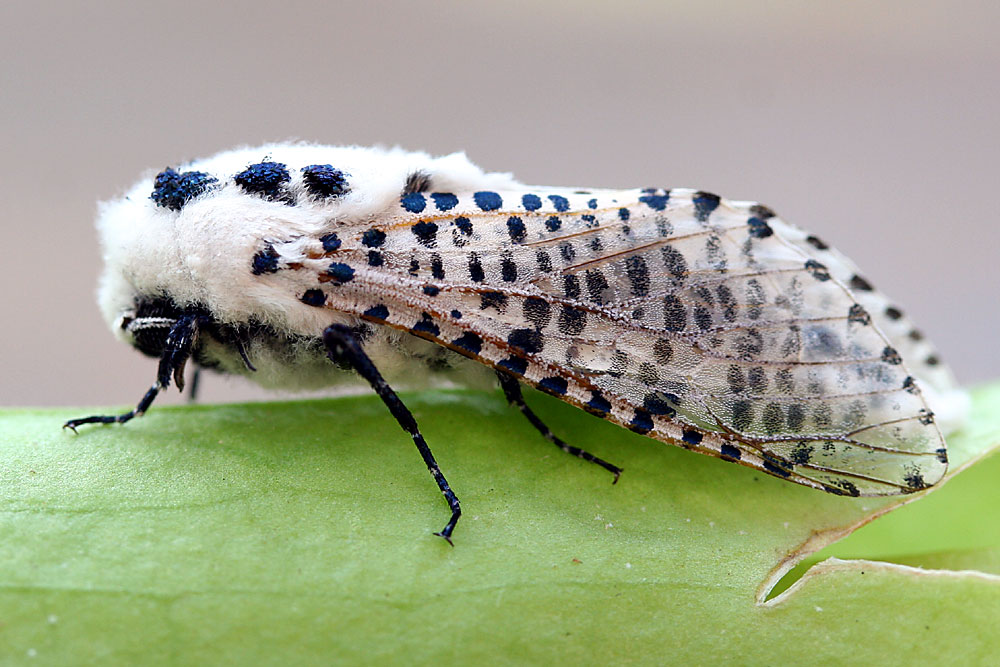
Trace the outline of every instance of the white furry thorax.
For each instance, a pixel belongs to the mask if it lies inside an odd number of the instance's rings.
[[[112,328],[138,295],[169,293],[179,305],[205,304],[222,322],[241,323],[250,312],[269,326],[310,336],[330,323],[328,315],[302,305],[256,279],[246,270],[262,239],[288,241],[297,238],[317,238],[328,232],[376,220],[398,200],[408,175],[419,172],[429,175],[440,189],[457,191],[518,186],[508,173],[485,173],[460,153],[435,158],[421,152],[357,147],[335,147],[300,144],[273,144],[255,148],[238,149],[188,163],[176,169],[209,173],[219,179],[219,187],[185,204],[179,213],[156,205],[149,195],[153,188],[152,173],[135,184],[123,198],[101,204],[98,225],[105,263],[99,290],[99,301],[104,318]],[[293,206],[244,193],[230,178],[252,164],[266,160],[288,165],[291,178],[286,191],[297,201]],[[350,176],[350,191],[339,198],[313,199],[303,189],[301,166],[331,163]]]
[[[262,281],[247,270],[262,240],[286,242],[299,238],[310,239],[378,220],[392,205],[398,205],[400,193],[411,173],[430,177],[439,189],[460,191],[518,186],[509,174],[484,172],[460,152],[440,157],[395,148],[337,147],[306,144],[273,144],[227,151],[175,167],[178,172],[205,172],[218,180],[214,186],[176,211],[157,205],[150,196],[155,184],[152,171],[133,186],[123,198],[101,203],[97,223],[105,266],[99,284],[98,301],[106,323],[121,340],[131,339],[120,324],[140,296],[168,295],[179,306],[204,305],[220,323],[237,325],[251,319],[283,333],[316,338],[331,322],[358,324],[356,316],[308,307],[274,284]],[[249,376],[262,385],[287,389],[310,388],[336,383],[345,378],[331,369],[324,355],[291,350],[284,354],[258,348],[255,362],[260,371]],[[248,167],[266,161],[287,164],[290,179],[283,189],[283,202],[248,194],[231,178]],[[371,356],[384,360],[390,378],[415,349],[425,353],[429,343],[380,327],[369,344]],[[350,190],[340,197],[316,198],[306,193],[301,168],[316,164],[332,164],[350,177]],[[219,351],[222,371],[246,375],[242,362]],[[408,377],[408,384],[422,384],[418,378]]]

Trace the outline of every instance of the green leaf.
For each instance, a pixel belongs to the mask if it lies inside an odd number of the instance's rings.
[[[0,423],[0,662],[67,663],[301,664],[388,661],[406,663],[741,662],[983,662],[1000,651],[999,513],[1000,456],[980,462],[931,494],[856,533],[873,532],[850,554],[948,568],[974,566],[983,572],[926,571],[887,563],[824,561],[784,593],[763,604],[771,585],[800,559],[906,499],[854,499],[831,496],[632,434],[537,393],[527,397],[558,434],[626,469],[617,486],[606,471],[561,453],[545,441],[496,393],[434,392],[404,395],[464,507],[453,547],[431,534],[445,525],[448,510],[409,439],[374,396],[303,402],[156,409],[125,426],[82,427],[78,436],[59,430],[63,420],[88,414],[88,410],[8,410]],[[976,391],[973,424],[949,442],[953,471],[1000,445],[999,385]],[[922,519],[889,524],[927,505]]]

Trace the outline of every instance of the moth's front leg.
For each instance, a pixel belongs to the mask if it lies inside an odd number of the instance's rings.
[[[178,319],[171,327],[166,339],[158,367],[157,379],[132,411],[118,415],[99,415],[69,420],[62,426],[75,432],[78,426],[91,423],[124,423],[145,413],[154,401],[160,391],[169,387],[172,377],[179,390],[183,389],[184,383],[183,376],[184,368],[198,335],[198,328],[204,316],[196,314],[187,314]]]
[[[330,359],[335,363],[346,362],[364,378],[382,400],[398,423],[411,437],[432,476],[448,503],[452,513],[447,525],[437,534],[453,545],[451,536],[461,514],[460,503],[444,476],[424,439],[412,414],[381,375],[374,364],[364,351],[350,327],[338,324],[330,325],[324,332],[323,339]]]
[[[124,423],[137,416],[141,416],[152,404],[162,387],[156,381],[139,402],[136,408],[126,413],[118,415],[100,415],[68,420],[63,424],[63,428],[68,428],[76,432],[77,427],[84,424],[97,423],[105,424],[112,423]]]

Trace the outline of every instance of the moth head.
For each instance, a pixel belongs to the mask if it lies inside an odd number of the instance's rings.
[[[141,298],[134,303],[133,307],[121,313],[115,324],[122,338],[146,356],[158,358],[162,355],[170,329],[184,313],[167,298]]]

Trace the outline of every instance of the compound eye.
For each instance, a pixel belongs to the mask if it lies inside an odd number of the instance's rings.
[[[167,168],[154,178],[154,188],[150,197],[158,206],[176,211],[180,211],[187,202],[205,192],[217,179],[206,173],[196,171],[178,172],[171,168]]]

